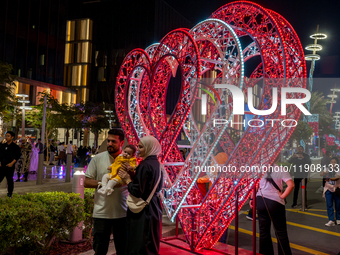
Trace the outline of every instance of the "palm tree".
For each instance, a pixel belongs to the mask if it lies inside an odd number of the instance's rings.
[[[325,134],[330,135],[328,134],[332,134],[336,135],[337,134],[335,130],[330,127],[334,124],[333,121],[332,115],[327,108],[328,99],[324,97],[323,93],[322,92],[314,91],[316,92],[312,92],[310,103],[310,112],[313,114],[318,114],[319,116],[319,135],[322,136]]]
[[[319,115],[319,136],[323,136],[325,134],[329,135],[330,134],[336,135],[336,131],[331,127],[333,124],[332,114],[328,111],[327,106],[328,100],[324,96],[322,92],[315,91],[311,93],[310,106],[310,113]],[[303,122],[304,116],[305,115],[301,114],[300,120],[292,135],[290,139],[291,145],[295,139],[299,144],[299,141],[303,140],[306,142],[310,138],[313,133],[312,127],[305,122]]]

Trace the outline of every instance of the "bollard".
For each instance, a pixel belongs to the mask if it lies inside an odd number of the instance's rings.
[[[74,171],[73,179],[72,192],[75,193],[80,194],[80,196],[83,200],[84,198],[84,189],[85,173],[84,175],[85,168],[75,168],[75,173]],[[83,228],[83,222],[80,222],[70,235],[70,241],[73,243],[83,240],[82,236]]]
[[[72,158],[72,154],[70,153],[71,154],[67,154],[67,160],[66,173],[65,182],[70,182],[71,178],[71,170]]]
[[[306,209],[306,202],[305,204],[306,200],[305,202],[306,194],[306,182],[305,184],[306,179],[304,178],[303,177],[301,186],[302,196],[302,211],[305,211]]]
[[[39,185],[44,184],[42,183],[43,177],[44,161],[44,155],[45,154],[41,153],[37,155],[39,156],[38,164],[37,179],[36,184]]]

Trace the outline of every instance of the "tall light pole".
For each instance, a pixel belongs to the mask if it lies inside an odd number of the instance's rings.
[[[22,106],[18,106],[20,107],[18,108],[22,110],[22,136],[20,137],[24,138],[25,136],[25,110],[30,110],[33,108],[29,106],[24,105],[30,103],[30,101],[29,100],[25,100],[26,96],[27,97],[29,96],[25,94],[16,94],[16,96],[20,98],[20,97],[23,98],[17,101],[20,103],[22,103]]]
[[[39,153],[38,167],[37,178],[36,184],[39,185],[43,184],[42,183],[43,175],[43,167],[44,157],[44,153]],[[41,140],[43,148],[44,148],[45,135],[46,113],[47,101],[47,97],[45,94],[44,101],[43,116],[42,125],[42,129]]]
[[[317,25],[317,29],[316,33],[311,35],[310,38],[314,40],[314,44],[310,44],[305,47],[306,50],[311,51],[312,51],[312,54],[306,54],[305,56],[305,60],[308,61],[312,61],[309,76],[309,88],[310,92],[312,92],[313,84],[313,76],[315,65],[315,61],[320,60],[320,55],[316,54],[317,51],[321,51],[322,50],[322,46],[318,44],[317,43],[318,40],[326,39],[328,35],[321,33],[319,33],[319,25]],[[305,211],[305,189],[302,189],[302,211]],[[303,147],[304,149],[305,147],[305,142],[301,139],[300,143]],[[307,106],[309,111],[310,111],[310,102],[307,102]],[[305,179],[303,178],[302,183],[303,188],[305,185]],[[308,118],[304,118],[306,119],[304,120],[308,122]],[[332,101],[334,101],[333,99],[332,97]]]
[[[312,51],[312,54],[306,54],[305,56],[305,60],[307,61],[311,61],[311,66],[309,76],[309,90],[312,91],[313,83],[313,75],[315,67],[315,61],[316,61],[320,60],[321,56],[315,53],[319,51],[320,51],[324,48],[321,45],[317,44],[318,39],[319,40],[322,40],[327,38],[327,35],[323,33],[319,33],[319,25],[317,25],[317,30],[315,34],[310,35],[310,39],[314,39],[314,44],[310,44],[305,47],[306,50],[311,51]]]
[[[338,96],[333,94],[331,94],[327,96],[331,98],[331,100],[327,102],[331,104],[330,107],[330,114],[332,111],[333,106],[336,102],[335,98],[339,97]]]
[[[305,47],[305,49],[313,52],[310,54],[306,54],[305,56],[305,60],[307,61],[311,61],[311,66],[308,81],[309,79],[309,88],[310,92],[312,92],[313,84],[313,75],[315,67],[315,61],[316,61],[320,60],[321,56],[315,53],[323,49],[323,47],[317,43],[318,40],[322,40],[327,38],[327,35],[323,33],[319,33],[319,25],[317,25],[316,33],[311,35],[310,36],[311,39],[314,39],[314,44],[310,44]],[[302,141],[301,139],[300,143],[305,149],[305,144],[303,140]],[[307,107],[310,112],[310,102],[307,102]],[[308,118],[304,118],[304,120],[308,122]]]
[[[1,115],[0,116],[0,137],[2,137],[3,123],[3,121]]]

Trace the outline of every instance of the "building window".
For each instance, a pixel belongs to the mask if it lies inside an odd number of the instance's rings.
[[[45,56],[43,53],[41,56],[40,54],[39,61],[39,65],[44,66],[45,64]]]

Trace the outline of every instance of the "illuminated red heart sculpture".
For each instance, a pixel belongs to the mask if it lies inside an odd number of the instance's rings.
[[[272,101],[272,87],[299,87],[305,88],[306,68],[302,46],[294,30],[288,22],[278,14],[251,2],[237,1],[223,6],[212,14],[211,18],[198,24],[192,30],[178,29],[166,35],[158,44],[152,45],[145,50],[139,49],[134,50],[127,55],[122,64],[117,79],[115,100],[117,115],[130,143],[137,144],[140,137],[149,134],[153,135],[161,142],[162,148],[161,161],[166,165],[167,175],[161,197],[168,215],[172,220],[177,216],[192,249],[197,250],[213,247],[235,216],[235,192],[238,193],[239,210],[246,201],[252,189],[263,175],[257,172],[246,173],[239,171],[242,166],[248,165],[253,167],[271,164],[290,137],[294,129],[280,125],[267,125],[261,128],[248,126],[235,146],[229,124],[215,126],[211,124],[216,116],[235,121],[241,117],[232,115],[232,102],[229,94],[225,90],[207,85],[201,80],[202,76],[216,79],[213,83],[232,84],[243,89],[262,82],[262,93],[260,109],[268,109]],[[214,183],[204,198],[195,183],[201,172],[194,167],[204,167],[215,163],[215,159],[212,155],[214,148],[219,145],[229,157],[226,164],[235,167],[236,173],[223,173],[208,176]],[[198,87],[210,93],[215,92],[216,105],[208,100],[208,109],[205,123],[199,128],[191,109],[200,93]],[[178,68],[181,74],[182,86],[178,102],[171,116],[167,118],[165,110],[168,86],[171,75],[175,76]],[[289,119],[288,122],[297,121],[301,111],[294,106],[288,106],[286,117],[279,114],[279,107],[269,116],[254,116],[254,119],[260,119],[268,123],[272,119]],[[185,162],[175,142],[183,127],[192,144],[191,151]],[[243,68],[249,59],[260,58],[261,62],[246,79]],[[242,49],[240,41],[247,36],[254,41]],[[221,100],[217,101],[217,94]]]

